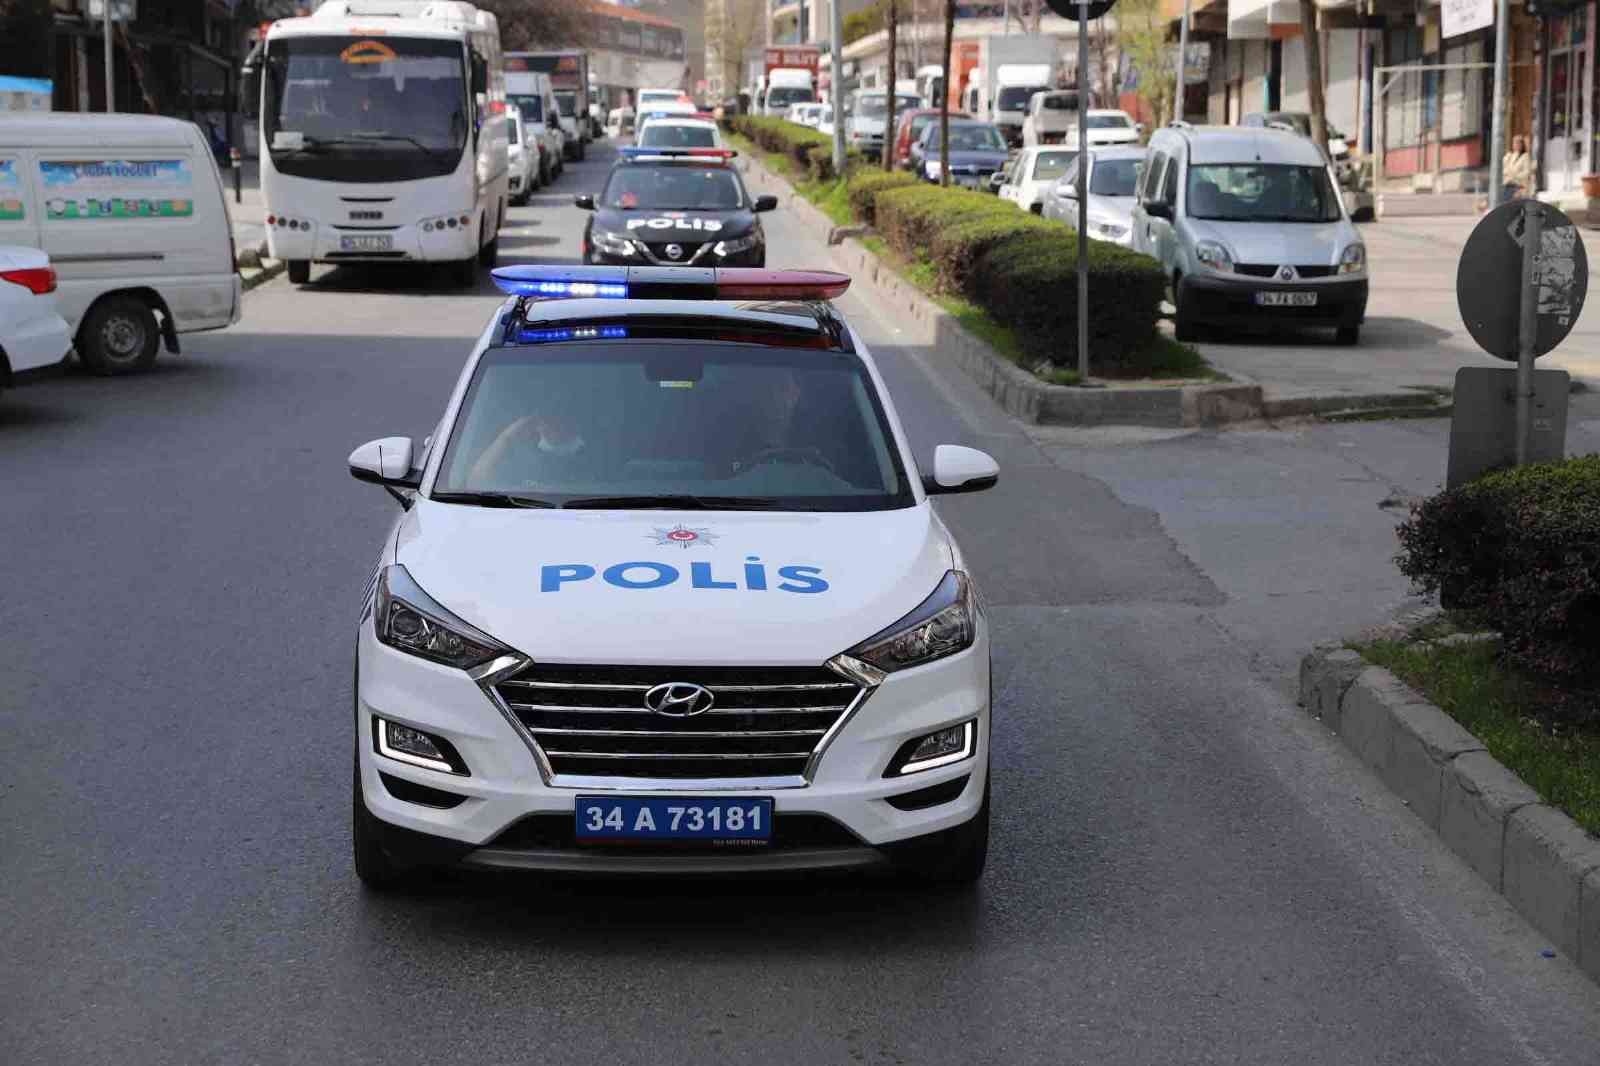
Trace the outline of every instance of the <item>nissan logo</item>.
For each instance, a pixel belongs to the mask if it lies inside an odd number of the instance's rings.
[[[666,245],[664,250],[667,257],[675,260],[680,258],[683,254],[683,249],[681,245],[674,243]]]
[[[697,684],[675,682],[656,685],[644,695],[644,706],[654,713],[671,717],[692,717],[710,710],[714,702],[714,696],[711,691]]]

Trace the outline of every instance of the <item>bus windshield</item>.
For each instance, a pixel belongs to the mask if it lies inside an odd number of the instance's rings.
[[[284,174],[327,180],[381,182],[452,174],[460,161],[470,130],[464,46],[459,41],[400,37],[366,38],[342,36],[276,39],[268,42],[262,134],[275,167]]]

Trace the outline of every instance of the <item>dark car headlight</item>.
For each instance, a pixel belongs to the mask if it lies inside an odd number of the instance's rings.
[[[375,588],[374,621],[378,641],[393,649],[438,663],[466,670],[481,665],[509,652],[505,646],[454,615],[429,597],[414,581],[402,565],[393,565],[383,569]]]
[[[752,233],[742,237],[724,239],[716,243],[713,248],[713,252],[720,257],[725,257],[749,250],[757,246],[761,242],[758,234]]]
[[[605,254],[622,257],[633,256],[636,252],[633,242],[629,238],[601,231],[596,231],[591,234],[591,242],[596,250]]]
[[[897,622],[850,649],[846,654],[881,670],[891,672],[929,663],[965,650],[975,642],[978,607],[971,581],[963,572],[952,570],[947,572],[936,589],[917,607]]]

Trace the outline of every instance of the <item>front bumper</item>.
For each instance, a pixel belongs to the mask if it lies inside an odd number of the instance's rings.
[[[566,787],[550,784],[538,758],[501,707],[465,673],[398,653],[377,641],[369,619],[360,633],[355,721],[360,778],[367,808],[381,824],[387,850],[406,861],[526,869],[655,873],[690,872],[708,873],[861,867],[892,863],[897,849],[918,846],[972,820],[980,811],[986,785],[989,738],[988,630],[982,622],[973,648],[946,660],[891,675],[864,699],[831,737],[806,784],[759,787],[746,780],[689,783],[660,790],[620,778],[603,786]],[[607,792],[619,795],[762,796],[774,801],[774,836],[771,845],[757,849],[674,851],[653,847],[579,847],[573,840],[575,796]],[[452,744],[470,771],[469,777],[416,766],[377,754],[372,741],[374,715],[440,736]],[[915,737],[976,718],[976,752],[960,762],[904,777],[884,778],[884,770],[900,747]],[[461,797],[452,808],[431,807],[395,796],[407,783]],[[942,801],[914,810],[899,810],[889,800],[943,785]]]
[[[1229,325],[1269,322],[1338,327],[1358,326],[1364,319],[1369,289],[1368,278],[1309,280],[1298,283],[1286,283],[1265,279],[1208,275],[1193,275],[1182,278],[1179,298],[1187,313],[1199,322]],[[1281,293],[1317,293],[1316,306],[1264,306],[1256,302],[1255,295],[1262,292]]]
[[[299,228],[291,229],[283,225],[268,226],[267,231],[269,257],[280,260],[307,260],[317,262],[457,261],[477,255],[480,218],[476,211],[461,212],[472,220],[467,224],[422,231],[422,221],[379,229],[360,229],[321,223],[298,216]],[[388,236],[390,246],[381,250],[350,250],[343,238]]]

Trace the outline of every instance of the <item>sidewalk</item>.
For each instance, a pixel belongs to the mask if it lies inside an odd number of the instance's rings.
[[[265,208],[260,191],[258,162],[247,158],[242,162],[239,175],[241,199],[235,197],[235,170],[224,167],[222,174],[226,201],[236,246],[240,252],[250,249],[264,251],[266,235]]]
[[[1340,347],[1318,333],[1243,334],[1198,345],[1208,360],[1234,377],[1260,383],[1271,398],[1337,394],[1358,397],[1401,390],[1450,388],[1461,366],[1505,367],[1509,365],[1484,353],[1471,338],[1461,321],[1454,290],[1460,254],[1478,218],[1464,217],[1393,218],[1361,226],[1372,280],[1366,323],[1357,347]],[[1559,349],[1538,361],[1541,368],[1560,368],[1600,389],[1600,310],[1591,305],[1600,296],[1591,282],[1591,303]],[[1600,276],[1600,233],[1580,228],[1592,278]]]

